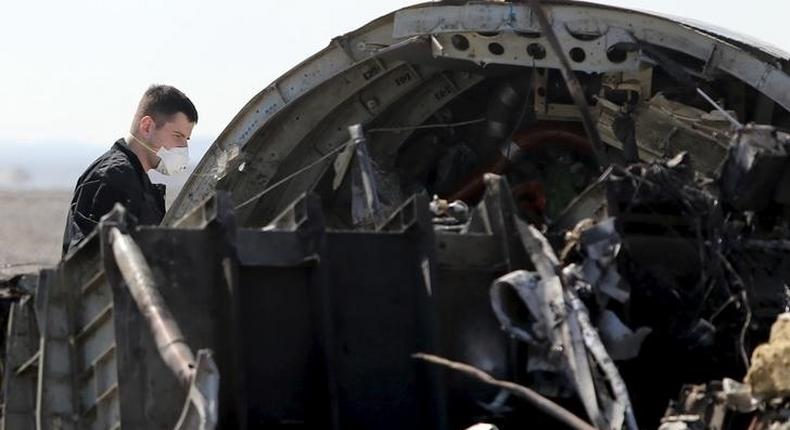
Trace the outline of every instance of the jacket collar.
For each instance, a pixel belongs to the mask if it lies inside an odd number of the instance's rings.
[[[114,143],[113,149],[121,152],[127,157],[137,173],[140,180],[144,187],[151,188],[152,186],[150,179],[144,170],[141,162],[138,157],[127,145],[125,139],[121,138]]]

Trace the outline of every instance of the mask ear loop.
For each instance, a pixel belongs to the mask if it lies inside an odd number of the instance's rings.
[[[161,156],[145,142],[141,139],[137,137],[134,133],[130,133],[130,136],[139,144],[152,153],[158,158],[158,162],[154,164],[154,168],[156,171],[158,166],[164,163]]]
[[[158,156],[157,151],[156,151],[148,144],[141,139],[137,137],[134,133],[130,133],[130,136],[138,143],[146,149]]]

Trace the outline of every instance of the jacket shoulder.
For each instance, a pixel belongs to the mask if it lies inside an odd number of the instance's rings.
[[[137,173],[135,168],[124,153],[116,151],[109,151],[94,162],[94,163],[86,172],[83,176],[81,182],[90,181],[101,181],[113,186],[124,188],[137,182]]]

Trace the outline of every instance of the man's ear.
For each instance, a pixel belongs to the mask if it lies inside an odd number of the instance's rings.
[[[156,124],[152,117],[147,115],[141,118],[138,126],[140,133],[144,139],[148,140]]]

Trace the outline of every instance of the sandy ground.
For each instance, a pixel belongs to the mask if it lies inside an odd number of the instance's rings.
[[[56,265],[61,257],[61,250],[64,227],[72,192],[68,190],[56,190],[13,191],[0,189],[0,280],[14,274],[33,272],[38,268]],[[181,188],[175,186],[167,188],[166,207],[170,206]]]
[[[0,190],[0,276],[16,273],[33,271],[38,267],[55,265],[60,258],[62,237],[69,203],[71,199],[71,191],[29,191],[21,192]]]

